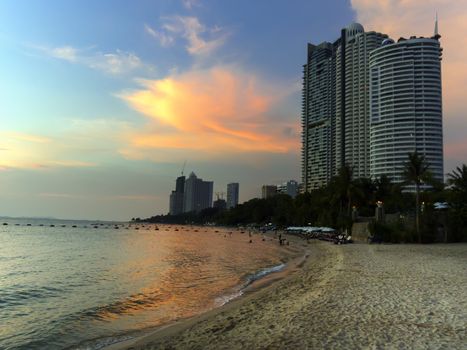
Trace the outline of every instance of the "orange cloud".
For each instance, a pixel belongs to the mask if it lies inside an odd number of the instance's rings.
[[[286,128],[298,129],[298,123],[291,123],[281,119],[271,120],[274,105],[280,101],[284,94],[280,89],[271,87],[254,76],[226,67],[215,67],[208,70],[196,70],[179,75],[170,76],[164,79],[151,81],[140,81],[142,89],[120,95],[132,108],[146,116],[149,121],[148,132],[134,132],[129,135],[130,143],[137,150],[126,150],[126,155],[137,153],[143,149],[170,150],[193,150],[215,154],[245,152],[259,152],[284,153],[298,148],[298,142],[295,138],[289,137],[282,131]]]
[[[443,76],[443,101],[445,132],[445,153],[447,157],[459,156],[459,145],[462,145],[454,134],[459,125],[467,131],[467,123],[465,119],[465,102],[467,82],[467,1],[454,0],[351,0],[352,6],[356,12],[358,21],[362,23],[368,30],[375,30],[386,33],[396,39],[400,37],[408,37],[414,35],[427,37],[433,35],[435,14],[439,12],[439,31],[442,36],[441,43],[443,50],[442,72]],[[463,148],[463,155],[467,154],[467,149]]]
[[[70,155],[66,154],[70,146],[62,142],[56,138],[45,137],[40,135],[36,135],[13,131],[0,132],[0,170],[5,170],[13,168],[32,169],[42,169],[60,167],[89,167],[96,166],[96,163],[88,161],[69,159]]]

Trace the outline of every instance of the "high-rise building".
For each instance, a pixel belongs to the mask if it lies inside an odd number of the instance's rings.
[[[282,194],[286,194],[292,197],[294,199],[299,192],[299,185],[297,181],[293,180],[290,180],[285,182],[278,186],[277,187],[277,192]]]
[[[204,181],[196,176],[194,172],[191,172],[190,176],[186,179],[184,187],[184,198],[183,202],[184,206],[183,212],[191,212],[193,211],[198,212],[206,208],[212,207],[213,193],[213,181]]]
[[[277,186],[273,185],[263,185],[262,188],[262,199],[266,199],[272,197],[277,194]]]
[[[370,173],[372,178],[377,178],[384,174],[388,175],[394,182],[401,182],[403,165],[408,160],[408,154],[416,151],[425,157],[435,178],[443,182],[443,150],[442,117],[441,58],[442,50],[440,46],[436,23],[434,36],[430,38],[422,38],[412,37],[408,39],[401,38],[396,42],[390,39],[385,40],[381,47],[373,51],[370,56],[370,74],[371,80],[370,103]]]
[[[339,55],[340,51],[345,47],[345,83],[343,89],[339,88],[336,93],[338,99],[340,94],[345,93],[345,109],[344,118],[335,124],[344,127],[344,135],[340,129],[340,138],[336,147],[340,144],[343,147],[344,153],[339,162],[334,168],[338,171],[343,164],[351,166],[354,178],[370,177],[370,141],[369,122],[370,118],[369,105],[370,88],[369,85],[369,62],[370,52],[381,46],[381,43],[389,36],[372,31],[365,32],[363,26],[355,22],[346,28],[345,45],[338,46],[337,54],[338,58],[343,57]]]
[[[170,197],[170,215],[177,215],[183,213],[183,204],[184,194],[185,176],[182,175],[176,179],[176,187],[175,191],[172,191]]]
[[[237,206],[239,201],[239,183],[229,183],[227,186],[227,209],[233,208]]]
[[[307,62],[304,66],[303,74],[302,108],[302,180],[305,192],[327,184],[331,178],[337,174],[340,168],[346,163],[354,168],[354,175],[358,177],[369,176],[369,73],[368,64],[370,51],[377,48],[387,36],[383,34],[374,32],[365,32],[363,26],[357,23],[353,23],[341,31],[341,36],[333,43],[325,42],[316,46],[308,43],[308,53]]]
[[[329,181],[332,175],[334,162],[333,154],[334,140],[333,135],[335,107],[335,48],[331,43],[325,42],[316,46],[308,43],[308,53],[307,62],[303,68],[302,114],[302,178],[306,191],[323,186]]]

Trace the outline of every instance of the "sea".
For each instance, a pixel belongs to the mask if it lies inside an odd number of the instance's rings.
[[[255,234],[250,235],[248,229],[125,223],[119,222],[77,221],[45,219],[22,219],[0,218],[0,349],[84,349],[95,350],[140,335],[148,330],[199,314],[220,306],[242,295],[244,289],[253,281],[283,268],[290,253],[274,240]]]

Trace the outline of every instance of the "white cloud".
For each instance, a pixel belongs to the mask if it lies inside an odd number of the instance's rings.
[[[181,37],[187,42],[186,49],[192,56],[208,56],[224,44],[229,34],[222,28],[218,26],[210,28],[201,23],[197,17],[189,16],[177,16],[163,17],[163,23],[160,30],[155,30],[147,25],[145,25],[146,31],[160,42],[162,46],[168,46],[174,43],[176,37]]]
[[[149,26],[150,25],[145,24],[145,29],[147,33],[158,40],[161,45],[161,46],[166,47],[170,46],[174,44],[175,38],[167,33],[161,32],[163,31],[158,31]]]
[[[71,62],[75,62],[77,58],[77,50],[74,48],[70,46],[62,46],[64,47],[59,47],[53,48],[49,50],[50,55],[56,58],[63,59]]]
[[[196,7],[200,6],[200,1],[198,0],[182,0],[182,3],[185,8],[189,10],[194,9],[192,8]]]
[[[83,58],[83,62],[91,68],[103,71],[107,73],[114,74],[121,74],[138,69],[143,67],[144,64],[138,56],[132,53],[131,53],[118,50],[114,53],[99,53],[91,57],[84,59]]]
[[[108,74],[116,75],[125,74],[136,70],[143,69],[153,70],[154,69],[151,65],[145,64],[135,53],[118,50],[111,52],[92,51],[89,49],[80,49],[68,45],[57,47],[37,46],[33,47],[50,57],[67,61],[71,63],[80,64],[96,70],[104,72]]]

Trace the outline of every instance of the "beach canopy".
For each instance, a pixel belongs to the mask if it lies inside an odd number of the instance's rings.
[[[328,227],[323,227],[305,226],[290,226],[292,227],[287,227],[286,230],[290,232],[294,232],[313,233],[330,233],[335,232],[335,229]]]

